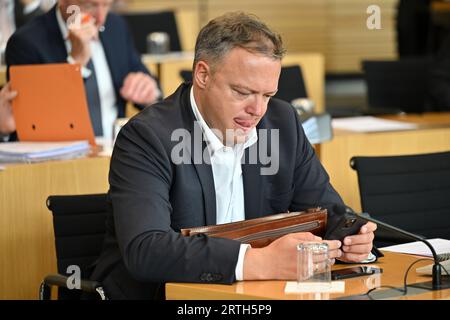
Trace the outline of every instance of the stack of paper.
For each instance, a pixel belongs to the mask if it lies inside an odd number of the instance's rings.
[[[36,162],[59,159],[69,159],[85,155],[89,152],[90,148],[88,141],[72,141],[70,142],[18,142],[0,143],[0,162],[6,163],[23,162]]]
[[[398,253],[418,255],[432,257],[432,252],[423,242],[417,241],[418,242],[413,242],[396,245],[380,248],[380,250],[388,251]],[[437,238],[433,239],[428,239],[428,242],[432,245],[438,255],[439,254],[450,253],[450,240]]]

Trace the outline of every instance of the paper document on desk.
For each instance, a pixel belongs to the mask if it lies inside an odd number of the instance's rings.
[[[341,293],[345,292],[345,281],[332,281],[330,286],[326,286],[322,283],[300,283],[293,281],[286,282],[285,291],[286,294],[303,293]]]
[[[423,256],[432,257],[432,254],[430,250],[423,242],[417,241],[418,242],[413,242],[381,248],[378,248],[383,251],[388,251],[397,253],[401,253],[417,255]],[[437,254],[450,253],[450,240],[442,239],[438,238],[428,240],[435,250]]]
[[[360,117],[353,117],[333,119],[332,121],[332,125],[334,129],[340,129],[359,132],[382,132],[387,131],[408,130],[412,130],[418,127],[416,124],[378,118],[370,116],[364,116]]]
[[[36,162],[48,160],[63,159],[68,159],[87,154],[90,149],[89,141],[72,141],[70,142],[18,142],[0,143],[0,162],[6,163],[21,162]]]

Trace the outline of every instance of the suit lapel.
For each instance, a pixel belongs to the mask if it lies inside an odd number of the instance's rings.
[[[250,154],[256,154],[258,146],[260,141],[258,138],[258,142],[246,149],[245,154],[245,162],[242,166],[243,182],[244,193],[245,209],[245,218],[248,219],[256,218],[262,216],[265,212],[261,212],[262,206],[262,202],[264,190],[264,182],[261,175],[261,164],[259,160],[255,163],[251,164],[250,161]]]
[[[207,147],[205,141],[203,141],[202,131],[193,114],[190,99],[190,94],[191,86],[183,84],[184,88],[181,93],[180,102],[180,106],[182,113],[183,121],[187,129],[190,133],[191,139],[191,143],[189,148],[189,152],[191,156],[191,160],[196,171],[202,187],[205,211],[205,217],[206,225],[216,225],[216,196],[212,168],[210,164],[209,154],[207,151],[203,152],[203,150]],[[203,158],[203,153],[204,153],[207,158],[208,164]]]

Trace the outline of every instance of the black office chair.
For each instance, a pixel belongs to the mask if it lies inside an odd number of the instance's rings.
[[[377,109],[389,113],[397,113],[401,112],[412,113],[419,113],[424,112],[427,102],[427,91],[428,71],[430,64],[430,60],[423,58],[409,58],[395,61],[363,61],[362,64],[367,87],[369,108],[376,112]]]
[[[192,70],[181,70],[179,73],[180,77],[182,78],[184,82],[191,82],[192,80]]]
[[[307,92],[301,68],[299,65],[294,65],[290,66],[283,66],[281,70],[278,87],[278,91],[274,97],[281,99],[290,103],[295,99],[300,98],[307,98]],[[184,81],[188,82],[192,81],[192,71],[188,70],[181,70],[179,74]]]
[[[290,65],[288,66],[283,66],[281,70],[278,87],[278,91],[275,96],[275,97],[290,103],[294,100],[298,98],[307,98],[308,96],[303,76],[301,67],[298,65]]]
[[[49,300],[51,297],[51,286],[58,286],[58,299],[63,300],[68,300],[81,299],[83,292],[85,293],[84,297],[89,298],[96,298],[96,296],[103,300],[107,299],[100,282],[87,280],[92,272],[92,268],[93,264],[100,254],[103,243],[105,231],[105,221],[107,209],[107,201],[106,194],[94,194],[90,195],[49,196],[47,200],[47,207],[52,211],[55,237],[55,242],[58,274],[46,276],[40,287],[39,294],[40,300]],[[74,266],[79,267],[81,277],[80,290],[69,289],[68,282],[70,276],[67,272],[69,266]]]
[[[136,48],[140,54],[148,53],[147,46],[147,35],[153,32],[166,32],[170,38],[170,51],[175,52],[182,51],[182,48],[178,31],[176,19],[175,15],[173,11],[154,11],[150,12],[125,12],[120,14],[127,22],[133,37]]]
[[[350,165],[357,172],[360,192],[362,209],[376,219],[428,238],[439,238],[450,239],[450,152],[401,156],[373,157],[353,157],[350,161]],[[409,239],[403,238],[380,229],[376,233],[376,245],[380,247],[388,245],[412,241]]]

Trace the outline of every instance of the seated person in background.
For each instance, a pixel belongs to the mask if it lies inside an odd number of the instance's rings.
[[[2,58],[1,64],[3,64],[3,55],[6,44],[9,38],[15,30],[19,28],[36,16],[42,14],[43,12],[40,7],[40,0],[0,0],[0,51]]]
[[[44,13],[44,12],[41,8],[41,0],[14,0],[14,9],[15,25],[17,29],[23,26],[29,21],[35,17]]]
[[[429,105],[426,111],[450,111],[450,35],[448,35],[444,41],[440,50],[434,59],[429,72],[428,90],[429,96]]]
[[[14,118],[12,113],[12,109],[11,102],[16,96],[17,92],[11,90],[8,82],[0,91],[0,141],[2,141],[4,137],[10,134],[15,131],[15,125]]]
[[[114,0],[59,0],[57,4],[47,13],[35,19],[13,34],[8,42],[6,50],[6,62],[8,66],[25,64],[66,63],[77,63],[83,66],[82,73],[84,79],[88,104],[95,135],[111,138],[113,123],[117,117],[125,117],[126,101],[134,102],[141,109],[155,102],[161,94],[156,81],[150,75],[135,49],[125,21],[118,16],[108,12]]]
[[[255,17],[240,13],[231,13],[212,20],[201,30],[196,43],[193,76],[193,83],[183,83],[171,97],[141,112],[123,127],[116,140],[109,173],[111,213],[107,218],[107,228],[104,246],[91,278],[102,282],[107,295],[113,299],[135,298],[140,299],[164,298],[164,282],[197,282],[227,284],[240,280],[285,279],[296,279],[296,245],[303,241],[324,241],[310,233],[293,233],[280,238],[263,248],[254,248],[234,240],[204,236],[183,237],[180,233],[181,228],[218,224],[260,217],[281,212],[302,210],[312,207],[344,204],[329,182],[329,178],[306,138],[297,114],[290,104],[271,97],[276,93],[284,51],[280,37]],[[362,227],[359,234],[347,237],[342,247],[340,241],[328,241],[331,258],[350,262],[364,261],[371,252],[376,224],[368,223]],[[271,150],[270,168],[257,150]],[[267,131],[273,138],[267,139]]]

